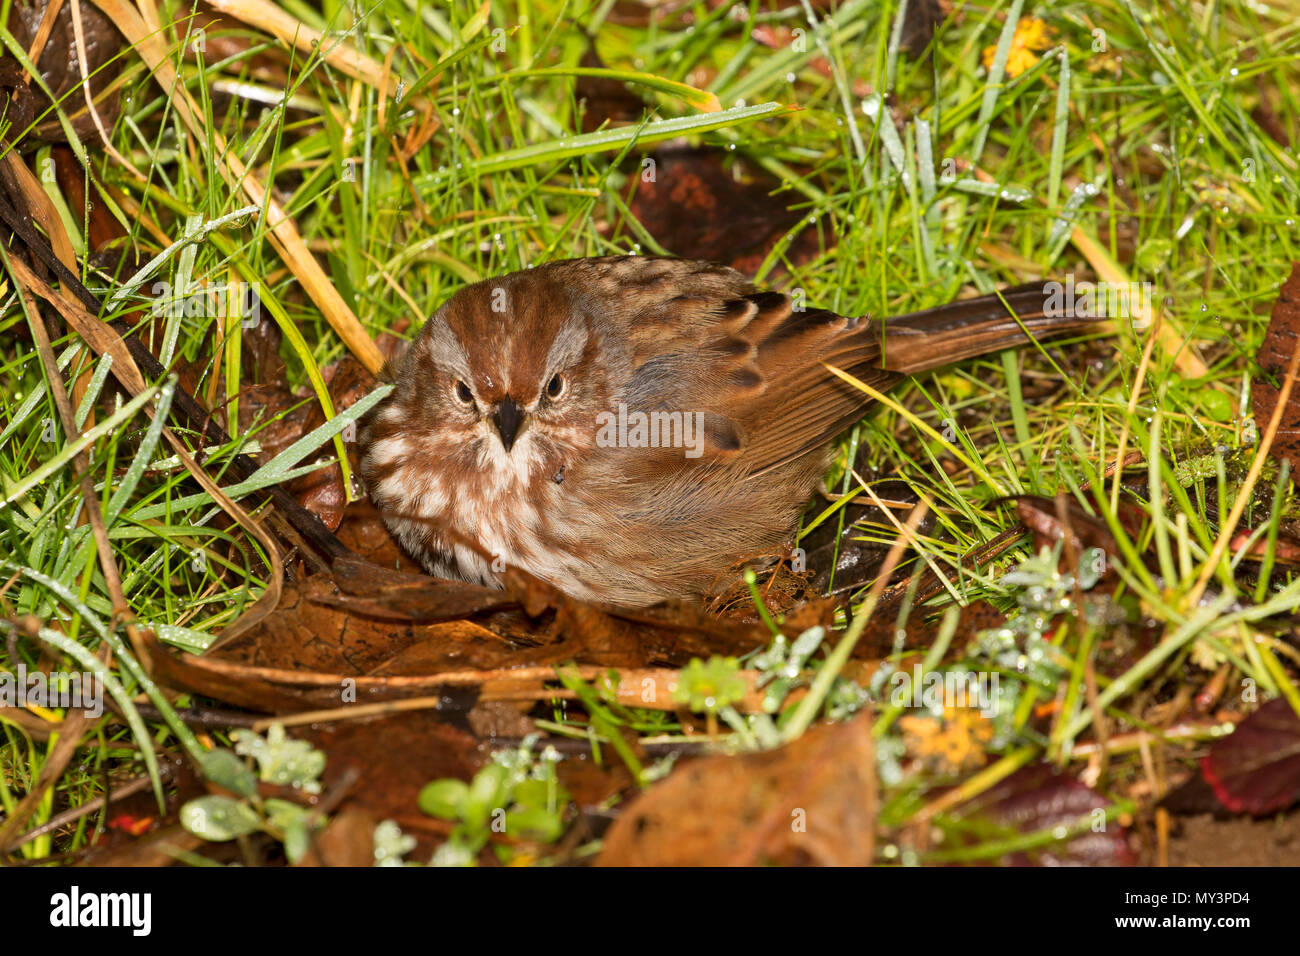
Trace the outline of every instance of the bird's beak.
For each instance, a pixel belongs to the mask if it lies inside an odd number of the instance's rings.
[[[524,417],[523,411],[510,397],[506,397],[494,408],[493,419],[506,452],[510,452],[515,441]]]

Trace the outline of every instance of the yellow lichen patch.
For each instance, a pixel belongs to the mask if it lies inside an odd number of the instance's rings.
[[[1013,36],[1010,51],[1005,68],[1006,75],[1011,78],[1018,77],[1037,63],[1040,53],[1050,47],[1052,42],[1049,28],[1041,19],[1030,17],[1022,17],[1019,22]],[[986,69],[992,69],[997,47],[993,45],[986,48],[983,52],[983,62]]]
[[[941,720],[931,716],[910,715],[900,718],[899,723],[908,753],[936,772],[949,773],[977,768],[985,763],[986,757],[984,746],[993,738],[993,725],[975,709],[947,707]]]

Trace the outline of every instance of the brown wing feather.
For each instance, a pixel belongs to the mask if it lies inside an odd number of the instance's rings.
[[[567,269],[569,283],[592,289],[592,301],[614,302],[626,311],[631,379],[625,393],[629,408],[705,411],[715,437],[700,464],[741,459],[753,477],[823,448],[863,416],[871,399],[826,370],[831,364],[879,390],[888,389],[904,376],[1027,342],[1030,336],[1070,331],[1088,326],[1092,320],[1043,315],[1044,289],[1036,284],[876,322],[845,317],[820,309],[794,311],[787,295],[757,290],[740,272],[707,263],[644,257],[617,257],[593,260],[575,260],[546,267]]]
[[[753,408],[754,421],[744,421],[756,440],[746,451],[754,477],[823,447],[862,417],[871,401],[866,395],[825,369],[832,365],[880,391],[890,388],[906,374],[915,374],[1002,349],[1025,344],[1033,337],[1083,329],[1097,324],[1095,319],[1044,314],[1045,295],[1042,284],[1032,284],[880,321],[839,319],[832,313],[789,313],[783,323],[774,324],[769,338],[759,345],[759,367],[765,376],[783,375],[780,387],[770,390],[770,399]]]

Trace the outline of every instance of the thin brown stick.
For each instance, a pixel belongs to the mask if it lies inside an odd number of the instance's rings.
[[[43,53],[62,6],[63,0],[51,0],[44,13],[36,34],[28,51],[28,58],[35,66]],[[30,74],[24,69],[20,81],[26,84],[30,78]]]
[[[74,36],[74,40],[86,106],[107,154],[138,179],[145,179],[144,175],[126,158],[113,145],[94,101],[90,83],[90,73],[85,41],[85,34],[80,5],[80,0],[71,0],[70,10]]]

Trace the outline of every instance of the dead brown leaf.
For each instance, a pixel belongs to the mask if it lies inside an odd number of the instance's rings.
[[[321,833],[313,840],[310,848],[297,865],[304,867],[365,867],[374,865],[374,832],[377,821],[363,810],[347,809],[335,816]]]
[[[90,76],[90,91],[105,129],[111,129],[120,109],[120,97],[108,94],[108,87],[120,71],[115,59],[123,41],[110,19],[88,3],[79,8],[87,69],[81,70],[70,3],[62,4],[50,25],[43,32],[42,25],[49,4],[44,0],[15,0],[9,10],[8,30],[27,53],[37,50],[36,66],[46,86],[52,90],[70,119],[72,129],[82,141],[98,142],[98,131],[86,105],[82,78]],[[9,88],[9,135],[18,135],[25,150],[45,142],[64,142],[65,134],[46,94],[23,73],[15,57],[0,57],[0,89]]]
[[[877,798],[870,715],[861,714],[847,724],[828,724],[811,729],[794,743],[776,750],[734,757],[710,757],[688,763],[634,801],[611,827],[598,863],[602,866],[728,866],[761,864],[863,866],[872,863]]]
[[[1300,263],[1293,263],[1291,273],[1282,286],[1273,308],[1266,335],[1256,356],[1260,374],[1256,376],[1253,388],[1255,422],[1260,434],[1265,434],[1278,403],[1280,387],[1288,365],[1300,346]],[[1300,464],[1300,389],[1293,389],[1286,407],[1282,411],[1281,422],[1270,450],[1271,457],[1279,460],[1286,459],[1292,463],[1292,481],[1296,480],[1296,466]]]
[[[674,255],[726,264],[752,276],[775,244],[805,217],[804,210],[793,208],[804,201],[799,194],[781,190],[781,183],[774,177],[716,149],[693,149],[662,150],[647,158],[655,165],[641,168],[630,203],[633,214],[654,238]],[[835,236],[810,226],[801,230],[785,251],[785,257],[797,266],[836,244]],[[653,168],[652,180],[645,174]]]

